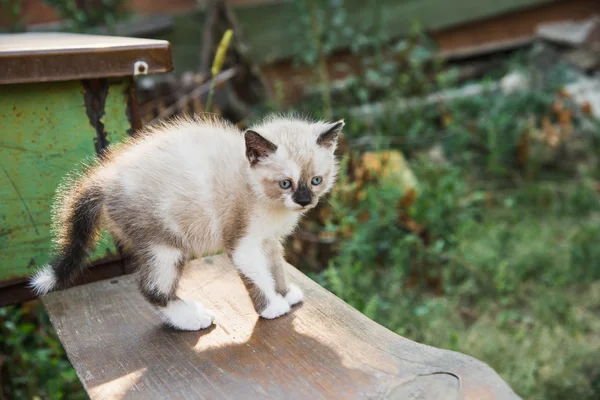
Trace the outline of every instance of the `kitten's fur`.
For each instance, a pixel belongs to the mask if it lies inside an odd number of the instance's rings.
[[[58,253],[54,262],[38,271],[30,284],[40,295],[66,286],[84,269],[86,256],[93,247],[99,227],[105,225],[138,265],[140,290],[148,301],[158,308],[167,323],[180,330],[198,330],[211,326],[215,315],[199,303],[178,298],[176,292],[183,265],[193,256],[224,250],[231,259],[247,287],[257,312],[264,318],[275,318],[290,311],[290,307],[304,299],[301,290],[286,281],[281,240],[294,229],[301,214],[315,206],[321,196],[330,190],[335,180],[337,168],[334,152],[343,121],[334,123],[310,122],[295,118],[272,117],[242,134],[237,128],[217,119],[181,120],[149,130],[137,138],[111,151],[81,178],[65,186],[55,214],[58,236]],[[290,179],[292,188],[282,189],[279,182]],[[313,177],[323,177],[320,184],[314,184]]]

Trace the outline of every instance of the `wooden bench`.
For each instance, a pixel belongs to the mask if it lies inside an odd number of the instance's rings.
[[[241,280],[225,256],[215,256],[194,261],[187,266],[181,282],[181,296],[201,301],[217,313],[216,325],[201,332],[177,332],[162,325],[158,315],[139,293],[133,275],[93,283],[50,294],[43,301],[61,341],[86,390],[92,399],[323,399],[457,399],[482,400],[519,398],[503,380],[487,365],[463,354],[422,345],[401,337],[372,321],[289,265],[290,279],[304,290],[307,299],[289,314],[274,320],[259,319]]]

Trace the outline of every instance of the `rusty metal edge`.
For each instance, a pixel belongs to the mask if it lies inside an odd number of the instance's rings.
[[[128,132],[129,136],[134,136],[140,131],[142,127],[142,123],[140,115],[139,104],[137,98],[137,94],[135,84],[132,79],[129,85],[127,89],[126,88],[127,102],[126,115],[131,125],[131,127]]]
[[[0,76],[0,86],[12,84],[53,82],[100,78],[116,78],[120,77],[133,76],[132,71],[127,72],[123,71],[111,72],[104,71],[106,72],[88,73],[81,73],[65,76],[50,76],[42,78],[36,77],[27,78],[5,79]],[[168,73],[173,71],[172,65],[168,68],[163,68],[159,69],[155,68],[150,68],[149,74],[155,74]],[[4,68],[0,59],[0,71]]]
[[[92,265],[80,278],[76,280],[72,286],[75,286],[115,277],[129,273],[125,266],[124,259],[119,256],[112,256],[96,261]],[[22,277],[3,282],[4,286],[0,291],[0,307],[16,304],[39,298],[28,286],[29,277]]]
[[[104,68],[93,69],[81,69],[75,72],[65,73],[50,66],[66,62],[72,59],[74,53],[48,53],[32,54],[27,56],[8,54],[4,55],[0,54],[0,86],[9,84],[51,82],[100,78],[108,78],[133,76],[133,66],[135,60],[149,60],[147,74],[158,74],[172,72],[174,68],[171,46],[167,41],[165,46],[140,49],[132,49],[128,48],[112,50],[110,55],[115,59],[130,59],[130,63],[114,70],[108,70]],[[29,57],[36,66],[35,67],[39,72],[32,76],[26,76],[19,74],[12,76],[7,76],[11,63],[19,63]],[[87,66],[101,65],[106,58],[106,53],[97,52],[84,52],[76,56],[88,57]]]
[[[82,85],[84,89],[83,96],[86,113],[90,124],[96,132],[95,143],[94,143],[97,156],[101,158],[108,145],[107,136],[102,119],[105,113],[105,104],[109,89],[108,79],[91,79],[89,80],[82,80]]]

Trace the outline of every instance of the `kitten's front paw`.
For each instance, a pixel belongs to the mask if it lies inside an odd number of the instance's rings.
[[[196,331],[207,328],[212,325],[215,318],[214,312],[205,308],[200,302],[179,299],[171,302],[164,308],[160,310],[165,319],[166,323],[176,329],[186,331]]]
[[[285,299],[290,306],[292,306],[303,301],[304,297],[304,296],[300,288],[293,284],[289,284],[289,290],[285,297]]]
[[[291,310],[290,306],[286,300],[281,296],[279,295],[272,300],[271,300],[269,304],[260,314],[260,316],[266,319],[273,319],[278,317],[287,313]]]

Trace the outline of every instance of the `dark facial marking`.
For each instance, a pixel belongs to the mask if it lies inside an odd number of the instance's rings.
[[[246,155],[252,167],[256,164],[262,159],[266,158],[277,150],[277,146],[254,131],[250,130],[247,130],[244,135],[246,147]]]
[[[328,129],[324,132],[320,134],[317,140],[317,144],[327,148],[331,148],[335,146],[338,137],[345,123],[342,120],[335,123],[329,125]]]
[[[311,203],[313,194],[304,181],[305,180],[300,180],[300,181],[296,190],[292,196],[293,201],[302,206],[305,206]]]

